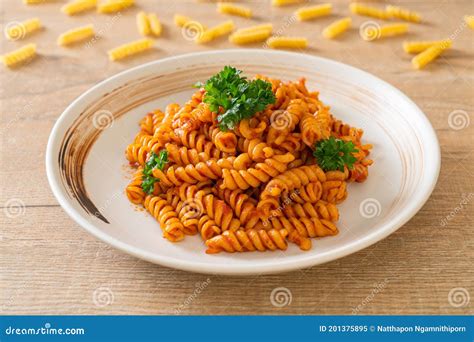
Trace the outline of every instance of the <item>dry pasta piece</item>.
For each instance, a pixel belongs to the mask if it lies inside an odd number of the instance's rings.
[[[238,45],[247,44],[264,41],[269,38],[272,32],[273,28],[273,24],[262,24],[237,30],[229,37],[229,41],[233,43]]]
[[[242,34],[249,33],[253,33],[259,31],[267,31],[271,33],[273,29],[273,25],[271,23],[267,23],[265,24],[257,25],[240,29],[236,30],[235,33]]]
[[[368,6],[358,3],[351,3],[349,7],[351,12],[359,15],[372,17],[385,20],[390,18],[390,15],[385,11],[374,7]]]
[[[222,158],[224,159],[215,160],[211,159],[205,162],[200,162],[195,165],[186,165],[185,167],[179,166],[170,166],[167,170],[163,171],[159,169],[153,169],[153,176],[157,178],[167,186],[179,186],[185,183],[194,184],[207,180],[218,180],[222,175],[224,169],[234,169],[233,162],[234,164],[235,157]]]
[[[272,0],[272,5],[275,6],[283,6],[295,4],[300,3],[303,1],[301,0]]]
[[[346,31],[350,28],[352,24],[352,19],[349,17],[345,17],[347,18],[344,18],[334,22],[328,26],[323,30],[322,34],[325,38],[332,39],[340,35]]]
[[[6,54],[2,56],[2,60],[5,66],[10,67],[15,67],[19,65],[30,61],[36,54],[36,44],[31,43],[24,46],[18,49]]]
[[[319,5],[304,7],[299,9],[295,12],[296,18],[300,21],[310,20],[319,17],[326,16],[330,14],[331,14],[332,8],[332,4],[328,3],[323,4]]]
[[[43,3],[48,1],[46,0],[23,0],[24,3],[28,5],[33,4],[38,4]]]
[[[264,41],[270,37],[271,33],[271,31],[265,30],[258,30],[254,32],[237,33],[239,32],[237,32],[229,36],[229,41],[235,44],[241,45]]]
[[[151,13],[149,14],[148,15],[148,19],[151,32],[155,37],[159,37],[161,35],[162,31],[162,25],[160,21],[155,13]]]
[[[234,30],[235,26],[233,22],[234,21],[226,21],[214,27],[210,28],[206,30],[201,34],[196,36],[195,41],[200,44],[207,43],[221,36],[228,34]]]
[[[71,16],[77,14],[93,9],[97,6],[97,0],[75,0],[71,2],[66,4],[61,7],[61,11],[66,14]]]
[[[296,49],[300,48],[302,49],[307,47],[308,45],[308,41],[306,38],[300,37],[294,37],[282,36],[278,37],[274,36],[275,37],[270,37],[267,41],[267,45],[271,48],[291,48]]]
[[[144,11],[140,11],[136,16],[137,27],[140,34],[144,36],[145,36],[149,35],[151,31],[148,17]]]
[[[408,32],[409,25],[405,23],[395,23],[393,24],[385,25],[380,27],[370,26],[366,27],[363,33],[364,39],[370,41],[387,37],[390,37],[399,35],[404,34]]]
[[[6,31],[5,30],[6,35],[9,40],[15,40],[22,39],[26,36],[34,32],[39,30],[42,26],[40,20],[37,18],[33,18],[28,20],[27,20],[17,24],[12,25],[8,25]]]
[[[246,231],[242,230],[233,231],[227,231],[206,241],[207,248],[206,253],[211,254],[218,253],[222,251],[229,252],[229,253],[238,252],[276,250],[287,250],[287,245],[286,238],[288,233],[285,229],[277,230],[273,229],[269,230],[257,230],[251,229]]]
[[[235,5],[230,3],[218,3],[217,6],[217,10],[219,13],[233,15],[239,16],[247,18],[251,18],[252,16],[252,12],[250,8],[242,6]]]
[[[464,20],[468,26],[472,29],[474,29],[474,15],[466,15],[465,17],[464,15]]]
[[[412,22],[417,23],[421,22],[421,16],[417,13],[400,7],[389,5],[386,6],[386,11],[390,17],[404,20]]]
[[[199,31],[201,32],[207,29],[208,28],[204,25],[186,16],[178,14],[175,14],[174,17],[174,23],[179,27],[186,27],[192,25],[201,28]]]
[[[85,26],[70,30],[62,34],[58,37],[57,44],[61,46],[69,45],[78,42],[82,41],[91,37],[95,34],[94,30],[93,25],[89,25]]]
[[[443,51],[447,49],[444,45],[433,45],[425,50],[414,57],[413,58],[411,62],[412,62],[413,67],[417,69],[421,69],[427,65],[429,63],[438,57]]]
[[[154,43],[151,39],[147,38],[128,43],[108,51],[109,59],[113,61],[119,60],[130,56],[138,54],[152,48]]]
[[[419,53],[434,45],[443,45],[449,48],[452,46],[452,40],[448,39],[444,39],[446,40],[428,41],[408,41],[403,43],[403,47],[406,53]]]
[[[107,14],[118,12],[134,5],[134,0],[109,0],[106,2],[98,5],[97,7],[97,11],[98,13]]]

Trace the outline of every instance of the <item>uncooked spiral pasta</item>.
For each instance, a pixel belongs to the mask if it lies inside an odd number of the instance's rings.
[[[68,15],[73,15],[96,8],[97,4],[97,0],[75,0],[62,6],[61,9],[62,12]]]
[[[142,52],[152,48],[154,43],[152,39],[144,39],[125,44],[108,51],[109,59],[113,61],[119,60]]]
[[[13,68],[22,65],[28,62],[33,59],[36,55],[36,44],[30,43],[18,49],[4,55],[1,58],[5,66]]]
[[[214,76],[193,93],[188,101],[181,105],[174,103],[168,105],[164,111],[157,109],[146,114],[139,122],[139,131],[125,151],[126,159],[135,170],[125,190],[126,195],[133,204],[143,206],[158,222],[166,239],[174,243],[196,234],[205,242],[207,254],[260,251],[274,251],[297,247],[304,251],[312,248],[312,238],[321,238],[339,234],[337,223],[340,219],[339,204],[346,200],[353,182],[361,183],[367,179],[370,165],[374,162],[369,157],[373,145],[362,143],[363,130],[338,120],[331,112],[330,107],[321,102],[318,92],[308,90],[304,77],[296,82],[286,82],[260,75],[251,80],[240,76],[236,69],[229,68]],[[222,126],[223,118],[231,116],[231,120],[240,115],[239,119],[226,127]],[[226,81],[233,84],[225,97]],[[245,93],[252,86],[261,87],[256,91]],[[241,100],[239,107],[227,108]],[[259,109],[252,112],[252,106]]]

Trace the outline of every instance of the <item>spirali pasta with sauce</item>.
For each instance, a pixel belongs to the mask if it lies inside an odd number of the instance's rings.
[[[285,82],[260,75],[251,80],[241,76],[240,71],[226,66],[223,71],[213,76],[192,95],[190,100],[182,105],[174,103],[168,105],[164,111],[158,109],[146,115],[139,123],[140,129],[134,140],[126,149],[126,157],[136,171],[125,193],[132,203],[142,205],[159,223],[165,238],[173,242],[182,241],[187,235],[200,235],[207,248],[206,253],[285,250],[291,242],[306,250],[311,248],[311,238],[321,238],[338,234],[337,222],[339,218],[338,204],[347,199],[349,182],[365,182],[372,161],[369,156],[372,145],[362,143],[363,130],[339,121],[320,99],[318,93],[307,89],[304,77],[295,82]]]

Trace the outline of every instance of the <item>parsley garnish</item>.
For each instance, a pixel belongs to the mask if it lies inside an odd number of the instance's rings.
[[[158,155],[154,152],[151,152],[150,156],[148,160],[145,165],[143,172],[142,189],[148,194],[153,193],[154,187],[155,182],[159,182],[159,179],[153,176],[153,169],[157,169],[164,170],[165,165],[168,161],[168,152],[165,150],[161,150]]]
[[[234,128],[237,123],[246,118],[250,118],[256,113],[265,109],[267,105],[274,103],[276,99],[272,91],[271,83],[260,79],[249,81],[246,77],[240,76],[242,71],[226,65],[222,71],[208,79],[205,84],[197,83],[196,87],[204,87],[206,92],[204,96],[204,102],[208,104],[212,112],[220,113],[220,107],[224,112],[217,117],[220,129],[224,131]]]
[[[355,161],[357,160],[352,154],[358,152],[352,141],[344,141],[340,139],[335,139],[332,135],[329,139],[318,141],[315,146],[315,150],[313,154],[316,158],[319,165],[324,171],[337,170],[344,171],[345,164],[351,170]]]

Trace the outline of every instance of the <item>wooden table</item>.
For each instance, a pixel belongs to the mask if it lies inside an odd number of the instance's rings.
[[[173,270],[143,261],[113,249],[85,232],[65,214],[51,193],[45,174],[45,148],[51,128],[67,105],[94,84],[125,69],[150,61],[187,52],[232,48],[225,38],[203,47],[183,39],[180,29],[173,26],[172,15],[179,12],[211,25],[226,19],[215,12],[215,4],[209,2],[137,0],[140,9],[157,12],[164,24],[164,32],[154,51],[120,63],[109,62],[105,51],[119,44],[139,38],[135,24],[137,7],[109,17],[92,12],[76,17],[68,17],[59,12],[61,4],[56,2],[27,7],[20,0],[2,3],[2,25],[36,16],[44,22],[45,29],[21,41],[9,42],[2,40],[1,54],[28,42],[38,43],[39,58],[28,65],[13,71],[2,68],[1,98],[0,203],[2,207],[0,239],[0,314],[208,314],[473,314],[472,298],[466,305],[467,295],[474,295],[473,277],[474,179],[474,123],[457,130],[450,127],[448,119],[451,112],[473,120],[474,88],[474,32],[463,23],[462,16],[474,13],[473,0],[396,2],[419,12],[426,18],[426,25],[411,25],[410,39],[437,39],[449,36],[454,40],[454,48],[421,72],[412,70],[409,56],[402,51],[401,43],[406,37],[388,39],[370,43],[361,39],[356,28],[339,40],[327,41],[320,36],[321,29],[336,18],[348,15],[348,1],[333,1],[335,16],[302,23],[289,19],[296,6],[273,8],[267,0],[249,3],[259,18],[252,20],[234,18],[238,27],[271,20],[283,34],[307,36],[312,44],[308,53],[341,61],[375,74],[409,95],[427,115],[437,132],[442,152],[442,167],[438,183],[429,201],[411,221],[383,241],[348,257],[309,269],[278,275],[243,277],[208,276]],[[94,23],[101,37],[89,47],[60,48],[55,42],[58,35],[68,29],[87,23]],[[271,304],[270,295],[278,287],[289,289],[292,299],[289,305],[278,307]],[[461,307],[448,299],[451,290],[465,297]],[[354,16],[355,27],[371,19]],[[199,283],[203,291],[195,295]]]

